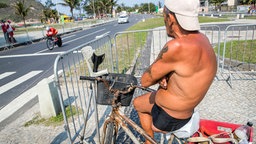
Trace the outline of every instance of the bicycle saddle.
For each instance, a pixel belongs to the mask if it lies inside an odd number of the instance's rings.
[[[194,112],[189,122],[181,128],[175,131],[170,132],[166,134],[165,135],[166,139],[169,139],[171,135],[172,134],[173,134],[179,138],[186,138],[191,136],[196,132],[198,131],[199,127],[200,118],[199,113],[197,110],[196,112]]]

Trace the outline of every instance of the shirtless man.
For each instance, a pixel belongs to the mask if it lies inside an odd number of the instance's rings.
[[[134,106],[138,113],[142,127],[149,135],[153,137],[154,131],[165,133],[177,130],[184,126],[189,121],[193,114],[195,107],[201,102],[209,88],[216,74],[217,67],[216,64],[216,57],[212,47],[207,37],[203,34],[199,32],[200,27],[198,19],[199,0],[165,0],[165,6],[163,12],[167,35],[173,38],[173,39],[167,42],[159,54],[158,57],[143,74],[141,80],[141,85],[144,87],[148,87],[159,83],[159,89],[155,92],[147,93],[134,99]],[[145,143],[149,143],[147,140]]]

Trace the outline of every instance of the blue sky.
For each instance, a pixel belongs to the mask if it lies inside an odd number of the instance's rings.
[[[120,4],[124,3],[125,6],[134,6],[136,4],[146,3],[150,2],[155,4],[159,3],[157,2],[159,1],[163,2],[163,0],[118,0],[118,4]],[[57,9],[59,12],[67,14],[67,15],[71,15],[69,7],[64,7],[59,5],[58,4]],[[62,2],[62,0],[52,0],[53,3],[58,3]],[[41,1],[42,4],[45,4],[46,0],[39,0],[37,1]],[[78,13],[78,11],[76,11],[73,13]]]

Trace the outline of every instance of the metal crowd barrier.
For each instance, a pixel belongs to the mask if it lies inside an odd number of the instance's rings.
[[[237,25],[231,25],[226,28],[224,34],[224,43],[220,45],[221,51],[220,55],[223,55],[219,58],[221,71],[222,76],[226,78],[226,80],[230,85],[232,88],[232,80],[255,80],[256,78],[256,39],[256,33],[255,35],[256,29],[256,24],[241,24]]]
[[[165,30],[166,29],[149,29],[151,30],[146,30],[128,31],[116,33],[114,39],[115,43],[116,55],[116,62],[118,63],[117,72],[124,73],[132,73],[131,69],[132,70],[134,66],[139,67],[140,64],[136,63],[138,58],[138,57],[142,56],[143,52],[142,51],[144,50],[151,51],[149,56],[147,57],[151,59],[151,62],[155,59],[157,55],[160,50],[164,45],[167,40],[168,39],[166,34],[164,34]]]
[[[77,142],[82,135],[81,133],[87,133],[84,138],[86,140],[88,136],[88,141],[95,141],[97,144],[99,141],[99,127],[100,127],[98,122],[103,120],[104,118],[97,119],[102,115],[106,115],[107,109],[100,108],[96,106],[95,101],[95,84],[79,80],[79,76],[90,76],[89,67],[86,62],[84,55],[80,52],[84,48],[91,47],[96,55],[100,55],[105,54],[105,59],[98,69],[102,70],[107,68],[109,72],[113,72],[112,57],[112,48],[110,36],[107,35],[93,41],[88,42],[80,46],[74,48],[58,56],[55,61],[54,66],[54,71],[57,88],[62,111],[64,117],[65,127],[64,127],[67,133],[69,142],[73,143]],[[89,126],[94,125],[94,128],[90,127],[84,132],[83,127]],[[92,66],[92,62],[90,60],[88,64]]]

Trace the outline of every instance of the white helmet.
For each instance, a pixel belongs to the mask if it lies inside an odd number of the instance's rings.
[[[46,28],[46,31],[49,31],[50,27],[48,25]]]

